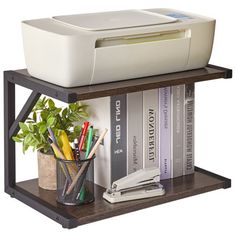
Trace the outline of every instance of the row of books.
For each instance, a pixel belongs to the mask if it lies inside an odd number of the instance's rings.
[[[100,130],[109,129],[108,134],[104,140],[104,145],[100,145],[95,162],[95,183],[107,188],[116,180],[134,172],[139,169],[154,166],[159,167],[161,172],[161,179],[175,178],[184,175],[190,174],[194,172],[194,142],[193,138],[194,130],[194,83],[187,85],[180,85],[155,89],[108,97],[93,99],[84,102],[89,105],[90,118],[92,123]]]

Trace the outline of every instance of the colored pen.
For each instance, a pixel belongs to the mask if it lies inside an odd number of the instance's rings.
[[[62,152],[53,142],[49,137],[48,140],[50,144],[53,149],[54,152],[56,156],[57,157],[64,160],[67,160],[63,153]],[[68,166],[69,171],[74,175],[76,173],[77,169],[77,168],[72,167],[74,166]]]
[[[48,142],[49,142],[57,158],[58,157],[61,159],[66,160],[65,156],[64,155],[54,142],[53,142],[51,138],[48,138]]]
[[[57,157],[62,158],[60,159],[66,160],[65,156],[63,154],[53,141],[52,141],[49,137],[48,140],[56,156]],[[60,162],[61,167],[66,177],[70,184],[72,181],[72,180],[68,170],[65,164],[66,163]]]
[[[76,159],[76,153],[75,149],[75,145],[74,141],[71,145],[72,150],[75,161]]]
[[[96,143],[98,139],[98,136],[94,136],[92,140],[91,150],[93,148]]]
[[[73,154],[69,141],[68,137],[65,131],[63,130],[61,130],[59,138],[60,138],[62,145],[62,150],[67,160],[74,160]]]
[[[80,132],[80,134],[78,138],[78,142],[79,144],[82,136],[82,135],[84,127],[84,125],[82,125]]]
[[[88,136],[87,147],[85,156],[86,160],[88,156],[91,149],[93,142],[92,144],[93,136],[93,126],[91,126],[89,127]],[[84,201],[85,197],[85,187],[83,186],[76,199],[79,197],[80,201]]]
[[[109,130],[105,128],[105,129],[101,134],[96,142],[94,146],[91,150],[87,158],[88,159],[92,158],[96,151],[98,147],[102,141],[106,134],[107,132]]]
[[[80,155],[80,153],[78,145],[78,139],[74,139],[74,144],[73,142],[74,146],[73,144],[74,148],[74,154],[75,160],[77,160],[78,162]]]
[[[58,144],[57,143],[55,136],[51,128],[49,127],[48,126],[48,131],[50,135],[51,139],[55,145],[59,148]]]
[[[86,153],[85,157],[87,158],[91,149],[92,142],[93,136],[93,126],[90,126],[88,133],[89,131],[88,136],[87,146]]]
[[[83,173],[87,166],[90,162],[89,161],[82,163],[82,166],[74,178],[66,193],[66,195],[69,195],[75,186],[79,178]],[[108,130],[106,128],[99,137],[96,143],[90,152],[87,158],[88,159],[92,158],[96,151],[98,147],[102,141]]]
[[[90,123],[86,121],[85,123],[84,121],[84,127],[82,133],[81,139],[79,145],[79,151],[81,151],[82,150],[86,135],[89,124]]]

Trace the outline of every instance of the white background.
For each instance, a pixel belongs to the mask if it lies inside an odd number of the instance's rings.
[[[182,235],[236,235],[235,217],[236,209],[236,191],[234,187],[226,190],[219,190],[143,210],[82,226],[69,231],[63,228],[58,224],[20,202],[11,198],[3,192],[3,161],[4,157],[2,148],[0,167],[0,236],[4,231],[8,235],[53,235],[60,235],[66,233],[70,235],[95,235],[103,233],[105,235]],[[166,7],[188,11],[216,18],[216,31],[213,51],[210,63],[231,68],[236,70],[235,55],[236,51],[235,42],[235,9],[232,0],[219,1],[181,0],[172,1],[168,0],[162,1],[139,0],[133,1],[129,0],[121,1],[92,0],[82,1],[78,0],[56,1],[8,0],[0,3],[0,22],[1,26],[0,47],[0,71],[13,69],[25,68],[21,35],[20,20],[47,17],[55,15],[71,14],[104,11],[127,9],[136,9]],[[233,184],[236,179],[236,163],[235,158],[236,132],[235,117],[236,80],[221,80],[201,82],[196,85],[196,124],[195,147],[196,165],[227,177],[232,178]],[[36,160],[36,154],[30,153],[25,156],[21,155],[21,150],[17,147],[17,169],[17,180],[35,177],[37,169]],[[30,92],[20,88],[17,93],[17,111],[24,103]],[[0,131],[1,147],[3,147],[3,112],[1,112]],[[1,75],[1,93],[3,98],[2,74]],[[1,100],[1,111],[3,111],[3,104]]]

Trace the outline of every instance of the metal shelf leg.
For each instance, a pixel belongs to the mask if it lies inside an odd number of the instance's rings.
[[[14,197],[14,193],[11,189],[15,186],[16,180],[15,152],[15,143],[12,139],[12,136],[16,134],[19,130],[19,126],[18,124],[20,121],[23,122],[25,121],[32,109],[38,100],[41,94],[37,92],[33,91],[15,120],[15,85],[12,81],[14,81],[11,77],[11,83],[9,79],[9,74],[4,73],[4,170],[5,168],[4,177],[4,181],[5,191],[13,197]]]

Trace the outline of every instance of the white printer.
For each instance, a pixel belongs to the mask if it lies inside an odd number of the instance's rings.
[[[192,69],[199,68],[206,66],[210,58],[213,43],[215,24],[215,20],[210,18],[171,9],[149,9],[145,10],[131,10],[63,16],[58,16],[50,18],[22,21],[23,40],[26,64],[29,73],[33,76],[51,83],[66,87],[89,85],[123,80]]]

